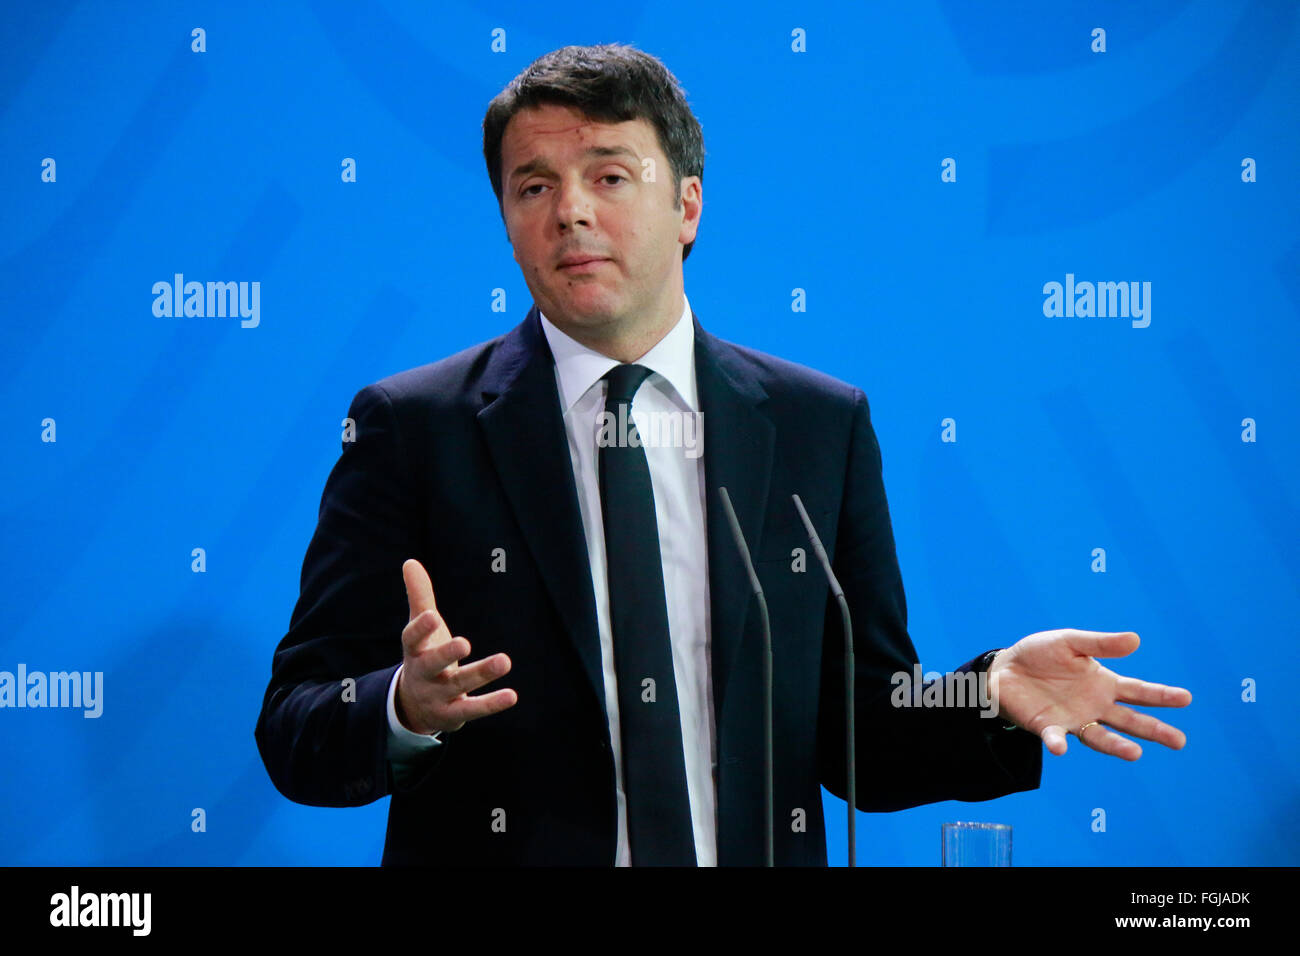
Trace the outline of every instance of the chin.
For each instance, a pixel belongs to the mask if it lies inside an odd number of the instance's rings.
[[[604,295],[588,297],[580,295],[566,297],[558,301],[576,324],[595,326],[606,323],[617,316],[613,301]]]

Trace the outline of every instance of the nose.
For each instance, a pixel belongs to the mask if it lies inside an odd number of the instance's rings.
[[[564,181],[557,186],[558,194],[555,209],[557,221],[561,232],[572,229],[578,225],[590,228],[594,217],[588,193],[580,182]]]

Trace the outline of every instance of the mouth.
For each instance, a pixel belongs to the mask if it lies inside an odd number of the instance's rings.
[[[562,260],[557,269],[567,273],[573,273],[591,270],[603,263],[609,262],[608,258],[591,256],[579,256]]]

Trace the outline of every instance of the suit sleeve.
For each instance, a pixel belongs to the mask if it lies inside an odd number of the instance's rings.
[[[367,386],[356,395],[348,412],[356,429],[326,481],[315,530],[302,565],[300,594],[285,635],[273,656],[272,671],[255,731],[258,749],[275,787],[290,800],[315,806],[351,806],[367,804],[389,793],[422,783],[433,773],[450,743],[434,747],[419,765],[420,773],[395,780],[388,756],[390,729],[387,712],[389,688],[402,659],[401,633],[409,617],[401,566],[406,559],[420,556],[427,525],[402,448],[396,415],[388,394],[378,385]]]
[[[883,482],[881,455],[864,393],[856,391],[851,437],[833,565],[849,604],[854,638],[856,805],[863,811],[890,811],[943,800],[979,801],[1038,787],[1043,763],[1039,737],[1021,729],[1002,730],[1000,721],[980,715],[977,699],[974,706],[898,706],[899,673],[911,677],[918,657],[907,630],[906,603]],[[823,650],[818,736],[819,767],[824,787],[846,800],[847,768],[844,721],[846,707],[844,645],[839,607],[833,600],[828,605]],[[971,670],[973,660],[957,670]]]

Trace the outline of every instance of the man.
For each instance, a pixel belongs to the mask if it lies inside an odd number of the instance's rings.
[[[535,304],[518,328],[495,340],[361,389],[351,405],[357,433],[331,473],[303,568],[301,595],[275,659],[255,738],[274,784],[290,799],[319,806],[359,805],[392,794],[383,863],[661,865],[759,864],[764,848],[760,619],[720,503],[725,487],[745,532],[770,613],[774,666],[775,862],[826,865],[820,787],[847,794],[845,665],[839,615],[820,573],[799,560],[810,546],[791,496],[798,493],[824,542],[853,615],[858,809],[886,811],[944,799],[982,800],[1039,786],[1041,745],[1063,754],[1068,731],[1099,751],[1135,760],[1141,749],[1107,727],[1181,748],[1182,733],[1119,702],[1182,707],[1187,691],[1119,677],[1093,659],[1130,653],[1138,636],[1063,630],[1040,632],[958,669],[983,675],[1005,721],[985,718],[974,706],[901,707],[895,689],[916,663],[883,486],[880,454],[862,391],[808,369],[716,339],[701,327],[684,295],[683,265],[697,234],[702,206],[703,137],[676,81],[657,60],[625,46],[568,47],[538,59],[491,103],[484,124],[484,154],[509,239]],[[669,443],[642,441],[641,422],[683,423]],[[509,673],[512,686],[472,693]]]

